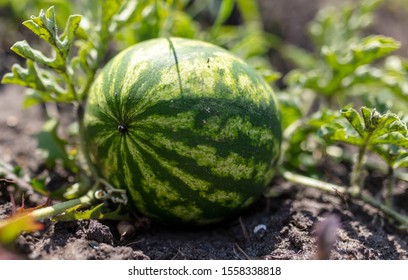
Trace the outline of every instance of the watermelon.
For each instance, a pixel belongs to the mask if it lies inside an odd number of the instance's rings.
[[[129,206],[154,219],[167,224],[207,224],[217,222],[235,214],[255,201],[274,175],[274,165],[279,155],[281,139],[281,123],[274,94],[271,88],[256,71],[240,59],[224,49],[202,41],[179,38],[159,38],[139,43],[119,53],[100,72],[91,88],[85,111],[84,122],[86,132],[85,139],[90,151],[91,161],[103,177],[116,187],[126,189],[131,202]]]

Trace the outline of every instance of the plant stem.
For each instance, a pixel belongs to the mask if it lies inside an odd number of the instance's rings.
[[[347,187],[337,185],[329,183],[287,171],[280,172],[283,177],[289,181],[299,184],[325,191],[334,194],[338,193],[346,195],[349,195],[353,198],[357,198],[381,211],[382,213],[398,222],[402,227],[408,227],[408,216],[399,213],[389,207],[378,200],[374,198],[370,195],[361,193],[356,193],[352,191],[349,191]]]
[[[389,170],[388,169],[388,165],[376,162],[375,163],[371,162],[365,162],[365,167],[371,170],[375,170],[381,172],[385,174],[388,174]],[[330,152],[331,151],[327,150],[330,156],[338,160],[343,161],[350,163],[353,161],[352,157],[351,155],[346,153],[339,155],[334,153],[330,153]],[[408,173],[395,169],[393,170],[394,180],[402,180],[408,182]]]
[[[388,179],[389,181],[387,185],[387,191],[385,200],[385,204],[387,207],[392,208],[393,206],[393,192],[395,184],[395,175],[394,168],[391,166],[389,166],[388,169]]]
[[[362,187],[364,180],[365,177],[363,171],[362,173],[364,162],[364,158],[367,148],[371,135],[370,133],[364,140],[364,144],[360,147],[359,151],[358,156],[354,165],[353,166],[350,177],[350,183],[352,188],[352,192],[354,192],[356,196],[357,195],[361,194]]]
[[[341,186],[329,183],[322,181],[309,177],[298,174],[293,173],[289,171],[283,171],[282,173],[283,177],[289,181],[311,187],[328,192],[333,193],[339,192],[344,194],[348,192],[347,191],[346,187]]]
[[[45,218],[49,218],[57,215],[62,213],[71,208],[78,205],[91,204],[91,202],[95,199],[94,195],[95,191],[94,189],[90,189],[86,194],[81,197],[63,202],[50,206],[42,208],[37,209],[33,211],[30,213],[36,220],[40,220]]]

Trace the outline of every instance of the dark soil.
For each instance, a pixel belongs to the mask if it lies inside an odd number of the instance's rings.
[[[131,225],[133,235],[121,239],[119,232],[125,225],[110,221],[44,222],[46,228],[38,233],[20,235],[12,249],[0,249],[0,258],[49,259],[315,259],[321,254],[316,245],[317,225],[322,225],[322,221],[329,220],[324,225],[337,229],[335,245],[329,256],[332,259],[408,259],[408,236],[406,232],[398,230],[375,210],[360,203],[346,198],[291,184],[277,178],[271,185],[272,189],[279,190],[280,196],[271,198],[263,197],[238,217],[214,226],[202,228],[187,227],[174,229],[162,226],[141,217]],[[23,166],[26,171],[32,174],[38,172],[42,157],[36,152],[36,140],[30,135],[39,130],[43,121],[41,111],[37,106],[27,110],[21,110],[22,96],[15,87],[5,87],[0,96],[0,160]],[[329,164],[325,162],[321,168],[328,180],[337,181],[346,179],[348,171],[346,166],[339,164]],[[400,183],[396,192],[396,205],[408,213],[408,187],[406,183]],[[11,205],[7,192],[3,189],[0,198],[0,220],[11,213]],[[366,185],[374,191],[383,184],[384,177],[380,174],[371,174]],[[28,193],[26,203],[38,204],[45,202],[43,197]]]

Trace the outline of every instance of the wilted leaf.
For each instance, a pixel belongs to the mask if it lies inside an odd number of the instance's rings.
[[[22,232],[30,232],[37,231],[43,229],[43,225],[37,222],[33,216],[29,213],[25,212],[21,212],[14,215],[4,220],[0,221],[0,243],[10,243],[14,241]]]

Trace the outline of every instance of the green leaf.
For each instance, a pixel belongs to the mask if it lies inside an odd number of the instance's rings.
[[[235,0],[225,0],[221,2],[221,6],[220,6],[218,14],[214,23],[212,26],[210,33],[214,35],[213,36],[218,33],[221,26],[228,18],[231,14],[233,10],[235,2]]]
[[[391,144],[407,149],[408,149],[408,137],[398,132],[388,132],[378,137],[376,137],[370,142],[372,145]]]
[[[370,0],[366,1],[361,1],[357,4],[349,3],[339,6],[326,8],[321,10],[309,27],[312,38],[315,44],[315,49],[320,50],[315,57],[308,55],[305,51],[305,58],[298,59],[300,65],[307,65],[310,67],[303,67],[303,72],[296,68],[294,74],[290,73],[288,81],[290,86],[294,85],[313,90],[317,94],[327,96],[333,102],[333,95],[337,101],[342,101],[343,95],[347,96],[352,94],[351,87],[358,85],[366,86],[365,81],[356,77],[360,67],[372,64],[377,60],[386,56],[400,47],[400,43],[392,38],[380,35],[375,35],[362,37],[364,29],[372,22],[375,10],[383,0]],[[289,52],[284,45],[282,52]],[[398,94],[403,95],[399,91]]]
[[[262,20],[257,2],[257,1],[240,0],[236,0],[238,6],[241,14],[243,18],[246,23],[251,22],[258,22]]]
[[[27,60],[27,67],[26,69],[19,65],[13,65],[12,72],[4,75],[1,83],[10,83],[34,89],[29,91],[26,99],[25,106],[29,106],[41,102],[47,102],[51,101],[60,102],[69,102],[76,101],[75,93],[69,85],[77,85],[76,81],[69,81],[71,73],[75,71],[70,68],[69,55],[74,38],[75,33],[79,26],[82,17],[78,15],[73,15],[69,16],[63,32],[60,36],[58,32],[54,7],[50,7],[47,11],[41,10],[39,16],[32,16],[31,19],[22,23],[35,34],[52,46],[53,52],[48,55],[39,50],[35,49],[25,40],[15,43],[11,48],[14,52]],[[47,67],[40,67],[42,65]]]
[[[408,168],[408,151],[406,150],[401,152],[400,152],[395,160],[394,165],[395,168]]]
[[[405,159],[408,147],[408,132],[406,124],[395,114],[388,112],[381,114],[376,109],[372,109],[365,107],[361,107],[361,115],[353,108],[341,110],[342,115],[348,122],[344,122],[340,117],[331,123],[327,123],[320,129],[320,135],[330,141],[347,143],[361,147],[365,146],[379,155],[388,163],[393,166],[405,165]]]
[[[358,66],[371,63],[372,62],[387,55],[396,50],[400,48],[401,44],[393,38],[380,35],[373,36],[369,36],[365,38],[358,44],[352,48],[353,58],[353,62]]]
[[[111,211],[105,207],[104,203],[102,203],[82,211],[78,210],[82,207],[82,205],[78,205],[68,209],[65,213],[55,217],[53,217],[53,221],[64,221],[79,220],[100,219],[121,220],[125,220],[129,219],[128,215],[124,215],[120,214],[121,210],[122,210],[120,206],[115,210]]]
[[[33,89],[35,91],[28,91],[28,97],[35,92],[35,98],[37,101],[32,100],[28,104],[32,105],[36,104],[40,101],[48,102],[49,101],[70,102],[74,100],[74,96],[72,94],[68,94],[67,90],[61,87],[57,76],[50,72],[46,70],[39,68],[36,63],[31,60],[27,60],[27,67],[26,69],[21,66],[17,64],[13,65],[11,73],[5,74],[1,82],[7,84],[15,84]]]
[[[366,0],[353,3],[348,1],[341,5],[328,5],[327,8],[321,9],[317,15],[314,21],[310,22],[308,30],[312,39],[318,47],[326,45],[337,45],[338,49],[342,49],[362,33],[362,31],[371,24],[374,18],[374,12],[384,0]]]
[[[349,109],[340,111],[342,112],[341,113],[349,122],[361,137],[364,137],[366,133],[365,133],[364,129],[364,124],[363,120],[356,110],[352,108]]]
[[[371,110],[365,107],[363,107],[362,106],[361,111],[363,118],[365,128],[367,133],[372,133],[376,129],[376,125],[374,123],[374,119],[376,119],[378,118],[378,114],[376,110]]]
[[[49,196],[50,194],[46,186],[45,181],[44,179],[40,180],[36,179],[32,179],[31,181],[31,185],[36,192],[45,196]]]
[[[45,13],[42,9],[38,17],[32,16],[30,20],[24,21],[23,24],[35,34],[45,41],[52,45],[56,45],[55,39],[57,35],[57,28],[55,18],[55,10],[52,5]]]
[[[38,147],[44,154],[46,161],[47,167],[54,167],[57,161],[61,161],[65,167],[67,167],[74,171],[77,169],[74,163],[69,157],[66,148],[67,142],[59,137],[57,132],[59,123],[56,119],[49,119],[43,126],[42,131],[35,135],[38,141]]]
[[[60,48],[64,49],[64,54],[68,54],[75,36],[75,32],[76,32],[80,24],[82,17],[79,15],[70,15],[69,17],[63,33],[60,36],[58,40],[60,44]]]
[[[349,144],[358,146],[362,146],[364,142],[362,138],[354,133],[353,132],[350,128],[351,127],[343,127],[323,126],[319,132],[319,135],[323,137],[327,140],[333,142],[341,142]]]
[[[291,94],[285,92],[281,92],[278,96],[279,104],[279,108],[281,113],[282,127],[284,129],[285,129],[298,120],[301,119],[302,115],[301,105],[300,100],[292,95],[289,95]]]
[[[302,69],[312,69],[317,67],[318,59],[310,52],[297,46],[288,44],[284,44],[280,49],[280,51],[285,58],[289,60],[293,63],[298,67]]]
[[[29,20],[23,22],[23,24],[35,34],[52,46],[55,52],[55,55],[49,56],[44,55],[42,52],[34,49],[24,40],[14,44],[11,49],[19,55],[27,59],[32,60],[59,71],[63,71],[65,66],[66,62],[74,37],[75,32],[79,26],[81,19],[81,15],[71,15],[68,19],[67,23],[61,36],[58,35],[58,30],[56,22],[54,7],[50,7],[47,11],[41,10],[39,16],[34,16]]]
[[[113,17],[119,12],[123,0],[100,0],[99,2],[102,9],[102,30],[110,31],[114,31],[113,30],[109,30],[109,26],[111,22]]]
[[[27,60],[27,69],[17,64],[12,65],[12,73],[6,73],[3,77],[1,82],[4,84],[14,84],[31,88],[41,90],[45,90],[45,86],[40,77],[38,69],[34,62],[30,60]]]

